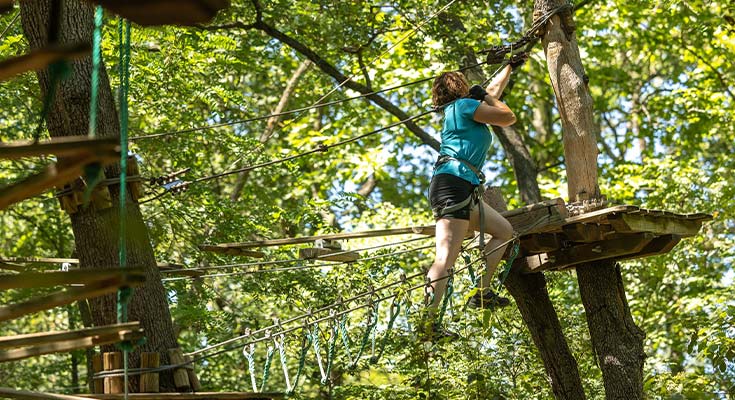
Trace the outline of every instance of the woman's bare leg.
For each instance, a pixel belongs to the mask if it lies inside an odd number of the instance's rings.
[[[492,278],[503,255],[507,245],[497,248],[513,236],[513,227],[503,216],[484,202],[479,203],[483,207],[484,221],[484,231],[493,237],[485,244],[485,249],[487,269],[482,277],[481,284],[481,288],[486,288],[490,287]],[[479,210],[476,206],[470,213],[469,228],[475,231],[479,231]]]
[[[440,218],[436,223],[436,256],[434,262],[430,268],[427,275],[430,280],[433,281],[432,285],[434,292],[434,300],[429,309],[429,313],[433,315],[434,312],[440,303],[447,284],[446,279],[436,280],[447,276],[447,270],[453,266],[459,254],[464,237],[468,229],[469,221],[460,219],[446,218]]]

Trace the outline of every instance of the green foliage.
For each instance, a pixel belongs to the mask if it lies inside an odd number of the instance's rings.
[[[623,275],[633,319],[646,333],[645,393],[650,398],[725,398],[735,396],[735,297],[733,291],[735,248],[735,167],[731,153],[734,136],[735,71],[730,66],[735,47],[735,30],[721,16],[734,15],[725,2],[591,2],[576,10],[577,37],[600,129],[600,188],[613,202],[681,212],[707,212],[716,216],[697,237],[683,240],[671,254],[624,263]],[[132,150],[141,157],[141,174],[149,178],[191,167],[181,179],[188,180],[288,156],[363,134],[396,122],[395,117],[364,99],[283,116],[268,142],[258,141],[268,121],[234,122],[273,112],[288,81],[305,57],[257,29],[133,28],[130,100],[131,136],[177,131],[225,123],[233,124],[132,142]],[[339,231],[418,225],[432,221],[425,196],[435,154],[407,129],[398,127],[354,143],[249,173],[238,201],[229,200],[238,174],[195,184],[185,194],[167,195],[141,206],[158,259],[198,268],[253,261],[201,252],[196,245]],[[337,342],[332,385],[323,385],[311,348],[295,398],[382,399],[444,398],[449,399],[544,399],[553,397],[540,358],[515,306],[484,316],[463,309],[464,297],[473,289],[465,273],[457,275],[455,296],[446,319],[463,340],[425,346],[415,336],[423,297],[421,289],[409,294],[410,314],[399,316],[392,332],[386,332],[390,301],[381,302],[376,334],[378,348],[385,340],[385,354],[372,365],[372,342],[354,372],[341,340]],[[442,15],[413,31],[440,6],[434,1],[402,0],[387,3],[279,0],[263,2],[264,20],[310,48],[353,80],[377,89],[412,81],[457,67],[469,51],[516,39],[530,23],[532,7],[507,1],[458,1]],[[351,264],[317,268],[308,263],[286,261],[297,257],[297,248],[265,249],[267,259],[284,263],[261,268],[298,267],[287,271],[253,273],[250,265],[208,270],[201,280],[168,280],[175,276],[163,273],[181,345],[190,351],[271,325],[273,316],[284,320],[383,285],[421,271],[431,263],[432,249]],[[516,80],[507,102],[515,112],[539,172],[539,183],[545,197],[567,197],[561,130],[542,50],[537,49]],[[0,212],[0,255],[70,257],[74,246],[69,220],[48,193]],[[549,273],[548,288],[590,399],[605,397],[573,273]],[[69,355],[60,354],[0,365],[2,385],[72,393],[84,384],[85,362],[80,354],[74,369]],[[0,140],[30,139],[41,107],[35,76],[28,74],[0,83]],[[199,364],[206,390],[251,390],[246,361],[237,348]],[[333,90],[326,101],[356,96],[312,65],[300,79],[286,109],[311,106]],[[78,313],[58,308],[0,325],[0,335],[66,329]],[[385,97],[412,116],[430,107],[430,82],[385,93]],[[498,143],[489,156],[489,170],[513,207],[521,205],[513,173]],[[6,184],[42,167],[44,160],[0,161],[0,183]],[[116,19],[107,20],[102,50],[113,88],[116,84]],[[250,1],[238,0],[213,23],[254,22],[255,13]],[[17,20],[0,43],[2,58],[28,50]],[[366,308],[349,314],[348,329],[353,357],[367,325]],[[303,335],[300,328],[286,336],[289,373],[293,382]],[[284,390],[285,383],[276,354],[267,390]],[[39,292],[10,291],[0,294],[2,304],[19,301]],[[385,244],[397,238],[350,240],[351,249]],[[268,346],[261,342],[255,349],[258,382]],[[436,136],[440,119],[417,120],[418,125]],[[430,243],[425,241],[374,251],[372,256]],[[326,357],[329,328],[322,324],[322,357]],[[373,177],[377,187],[364,197],[360,187]],[[0,29],[10,23],[13,14],[0,15]],[[72,380],[72,369],[80,372],[81,383]]]

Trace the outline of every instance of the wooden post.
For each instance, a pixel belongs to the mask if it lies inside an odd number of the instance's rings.
[[[142,373],[140,380],[140,393],[159,393],[159,373],[154,372],[152,373]],[[156,368],[160,366],[160,354],[156,352],[141,352],[141,362],[140,364],[142,369],[149,368]]]
[[[123,357],[121,352],[106,352],[102,354],[103,366],[103,370],[105,371],[120,370],[123,366]],[[104,394],[116,394],[124,392],[124,379],[121,375],[120,377],[104,377]]]
[[[188,369],[187,367],[187,372],[190,384],[191,384],[191,388],[194,392],[198,392],[202,390],[201,384],[198,378],[193,364],[190,364]],[[185,360],[190,363],[191,357],[185,355]]]
[[[93,374],[97,373],[102,372],[103,368],[103,358],[102,354],[95,353],[92,357],[92,366]],[[93,394],[104,394],[104,383],[102,378],[93,378]]]
[[[183,367],[173,369],[173,374],[175,386],[178,390],[183,391],[187,391],[191,388],[190,384],[187,370]],[[170,365],[177,365],[185,363],[185,359],[182,352],[180,348],[173,348],[168,350],[169,359]]]

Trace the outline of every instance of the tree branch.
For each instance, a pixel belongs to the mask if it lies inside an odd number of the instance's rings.
[[[262,10],[257,0],[251,0],[256,10],[256,21],[250,24],[246,24],[238,21],[216,26],[196,26],[202,29],[212,31],[220,29],[230,29],[235,28],[248,30],[253,29],[258,29],[292,48],[310,60],[321,70],[344,86],[348,88],[364,94],[372,93],[369,87],[354,81],[339,70],[306,45],[280,31],[262,20]],[[401,120],[410,119],[409,115],[404,112],[390,101],[378,94],[373,93],[365,97],[377,105]],[[413,121],[407,121],[403,124],[423,143],[438,151],[441,144]]]

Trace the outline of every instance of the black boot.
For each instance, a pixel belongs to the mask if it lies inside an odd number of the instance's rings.
[[[502,297],[497,294],[490,289],[481,289],[467,301],[467,307],[478,309],[486,309],[490,310],[510,305],[510,301],[508,298]]]

